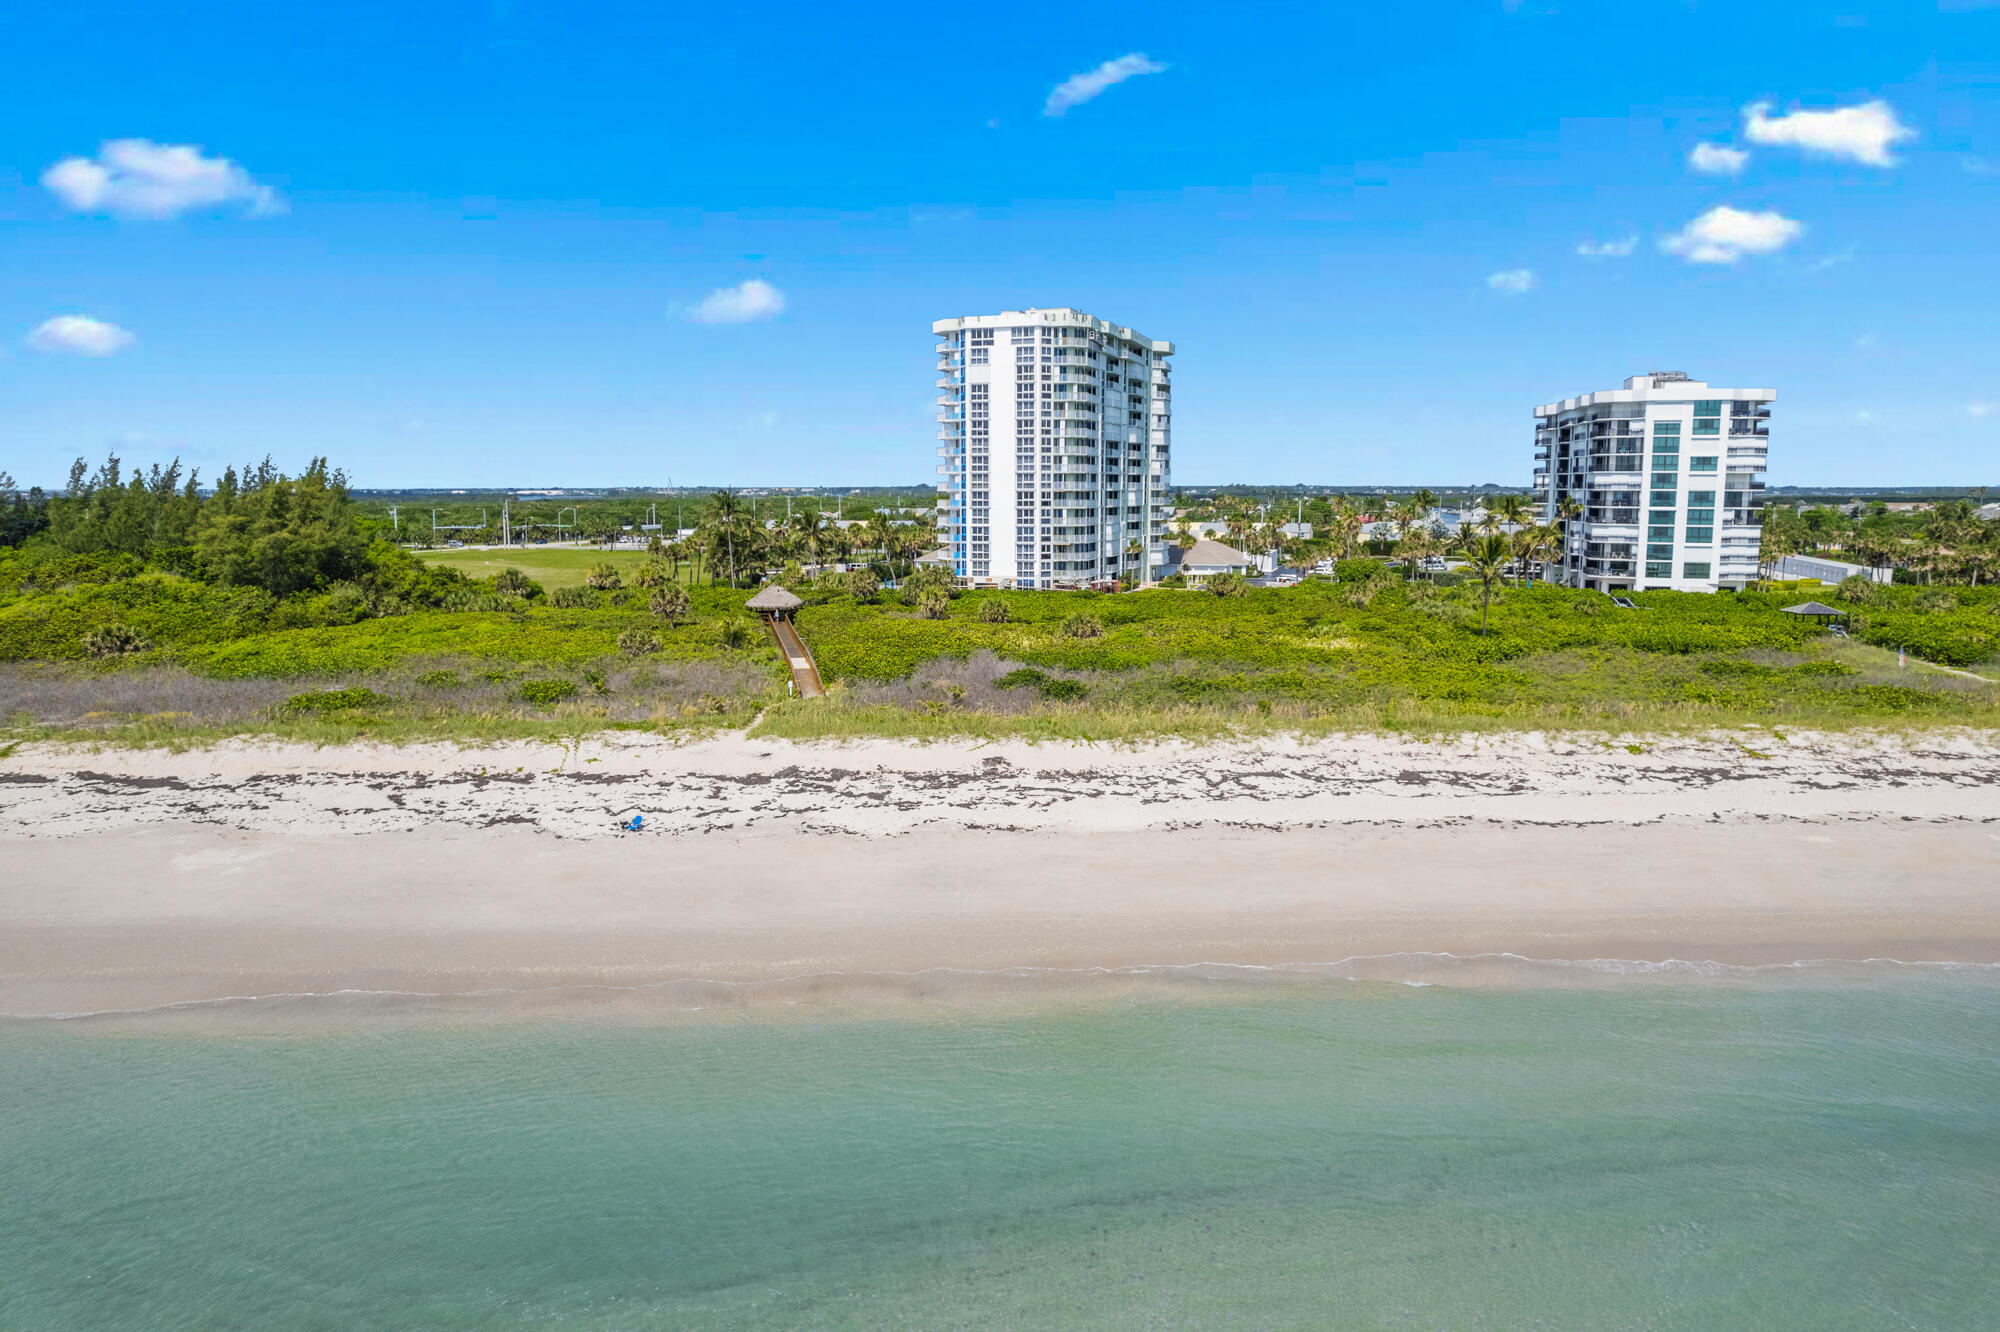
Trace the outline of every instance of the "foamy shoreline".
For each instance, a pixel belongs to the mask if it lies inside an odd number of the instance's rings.
[[[1644,751],[1530,735],[1435,744],[1380,737],[1222,747],[801,746],[728,737],[687,746],[622,735],[570,751],[521,744],[472,750],[234,745],[183,754],[28,747],[0,765],[0,837],[10,870],[0,896],[0,1013],[28,1016],[150,1010],[212,1016],[243,1001],[280,1013],[316,1005],[418,1013],[668,1012],[845,1003],[976,1003],[1188,988],[1234,970],[1285,980],[1357,966],[1357,979],[1453,985],[1600,983],[1621,974],[1677,979],[1799,964],[2000,963],[2000,745],[1981,735],[1870,741],[1819,737],[1650,741]],[[646,818],[638,834],[614,829],[634,811]]]

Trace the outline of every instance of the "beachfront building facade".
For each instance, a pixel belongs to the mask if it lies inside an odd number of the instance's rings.
[[[937,320],[939,530],[958,577],[971,586],[1036,588],[1069,587],[1122,577],[1140,582],[1160,578],[1166,556],[1171,466],[1171,344],[1068,307],[1005,312]]]
[[[1628,377],[1621,389],[1589,393],[1535,408],[1535,482],[1544,523],[1559,521],[1572,499],[1581,515],[1567,522],[1564,545],[1544,567],[1544,577],[1574,587],[1610,592],[1652,589],[1707,591],[1741,588],[1757,578],[1761,525],[1759,498],[1768,461],[1769,416],[1776,391],[1766,388],[1717,388],[1676,371]]]

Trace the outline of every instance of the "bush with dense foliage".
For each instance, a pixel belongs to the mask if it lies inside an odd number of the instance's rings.
[[[112,623],[93,628],[83,636],[82,645],[88,656],[98,659],[137,654],[146,650],[150,645],[141,634],[127,625]]]
[[[665,620],[671,625],[687,619],[692,612],[692,599],[688,589],[677,583],[669,583],[654,588],[648,601],[648,609],[654,617]]]
[[[538,679],[524,682],[518,688],[519,695],[525,701],[538,707],[551,707],[576,695],[577,687],[573,681],[557,679]]]

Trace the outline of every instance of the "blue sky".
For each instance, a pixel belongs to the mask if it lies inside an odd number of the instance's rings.
[[[288,468],[324,452],[363,485],[878,484],[928,479],[933,461],[931,319],[1034,305],[1075,305],[1176,343],[1176,481],[1526,482],[1532,405],[1657,368],[1777,390],[1772,483],[2000,483],[2000,0],[1837,0],[1831,5],[1500,0],[1372,6],[1078,6],[1057,14],[919,4],[714,6],[530,1],[143,5],[75,0],[10,14],[12,60],[0,103],[0,465],[23,483],[59,481],[72,457],[186,458],[206,470],[269,452]]]

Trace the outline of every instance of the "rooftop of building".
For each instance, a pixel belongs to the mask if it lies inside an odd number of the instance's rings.
[[[1105,336],[1118,338],[1141,345],[1160,357],[1174,355],[1174,345],[1168,341],[1149,338],[1128,327],[1115,324],[1071,307],[1041,308],[1032,307],[1026,310],[1001,312],[997,314],[964,316],[933,321],[933,333],[940,336],[970,328],[1015,327],[1026,325],[1080,326]]]
[[[1586,407],[1619,403],[1674,403],[1707,400],[1754,401],[1767,403],[1776,400],[1776,390],[1769,388],[1730,388],[1713,386],[1705,381],[1692,378],[1682,371],[1652,371],[1644,374],[1627,377],[1621,389],[1593,392],[1537,406],[1535,416],[1549,416]]]

